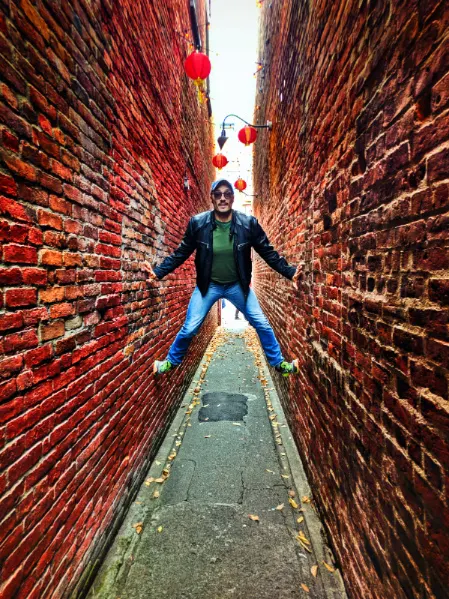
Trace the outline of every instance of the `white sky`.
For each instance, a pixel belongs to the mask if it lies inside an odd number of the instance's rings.
[[[253,76],[257,69],[259,16],[260,12],[256,5],[256,0],[211,0],[210,47],[210,58],[212,66],[210,77],[210,94],[213,120],[216,126],[215,140],[221,133],[221,124],[226,115],[233,113],[238,115],[247,121],[253,123],[255,96],[257,79]],[[247,182],[248,186],[245,192],[252,195],[252,157],[253,145],[245,147],[237,138],[238,131],[246,125],[237,119],[230,117],[226,122],[235,124],[234,130],[226,130],[228,140],[225,144],[222,151],[229,161],[228,165],[220,171],[216,171],[217,177],[227,178],[233,184],[240,175]],[[235,208],[239,209],[240,199],[252,199],[236,192]],[[218,143],[215,152],[219,151]],[[259,130],[260,135],[265,130]]]

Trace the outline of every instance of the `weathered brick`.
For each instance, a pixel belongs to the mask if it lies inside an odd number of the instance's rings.
[[[3,341],[3,345],[5,353],[18,352],[22,350],[27,349],[33,348],[37,346],[39,341],[35,331],[33,330],[27,330],[20,333],[21,334],[16,333],[10,334],[4,337]]]
[[[61,266],[63,263],[63,256],[61,252],[52,250],[42,250],[40,253],[40,264],[42,265],[57,266]]]
[[[55,321],[48,325],[42,326],[40,332],[40,338],[42,341],[46,341],[54,339],[63,336],[65,331],[64,322],[62,321]]]
[[[8,378],[12,373],[20,371],[23,365],[23,358],[20,354],[16,356],[14,356],[0,360],[0,376],[3,378]]]
[[[39,210],[37,214],[38,217],[38,221],[41,226],[46,226],[62,231],[63,227],[63,222],[61,217],[59,216],[43,210]]]
[[[60,303],[55,305],[51,306],[50,311],[50,317],[55,319],[58,318],[62,318],[74,314],[75,310],[73,305],[68,303]]]
[[[0,192],[6,194],[10,196],[17,196],[17,185],[13,177],[0,173]],[[4,205],[7,206],[7,198],[1,198],[0,210],[5,210]]]
[[[72,209],[71,204],[63,199],[57,196],[51,195],[49,201],[49,205],[52,210],[66,215],[71,215]]]
[[[42,286],[47,284],[48,280],[47,271],[43,269],[37,268],[22,268],[21,273],[24,283],[30,285]]]
[[[0,285],[5,286],[18,285],[22,283],[23,279],[23,270],[16,267],[9,268],[0,268]]]
[[[48,360],[53,356],[52,344],[48,344],[42,346],[37,349],[26,352],[23,356],[25,363],[28,368],[39,365],[44,361]]]
[[[3,250],[4,254],[4,261],[9,262],[31,264],[37,264],[37,252],[36,248],[23,245],[9,244],[4,246]]]
[[[64,299],[65,295],[65,291],[64,287],[51,287],[47,289],[43,289],[39,291],[39,298],[41,302],[46,303],[60,302]]]
[[[25,307],[32,306],[37,304],[37,290],[33,288],[23,288],[18,289],[10,289],[6,290],[5,295],[5,305],[8,307]]]

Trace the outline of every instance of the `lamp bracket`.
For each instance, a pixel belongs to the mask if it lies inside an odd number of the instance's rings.
[[[226,124],[225,123],[226,119],[230,117],[234,117],[240,120],[246,124],[247,125],[256,128],[256,129],[261,128],[265,128],[269,130],[273,129],[272,128],[272,122],[268,120],[266,125],[258,125],[252,124],[237,115],[233,114],[228,114],[224,119],[222,124],[222,128],[224,129],[226,128]]]

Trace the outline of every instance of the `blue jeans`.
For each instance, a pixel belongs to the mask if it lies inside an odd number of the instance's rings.
[[[174,366],[180,364],[187,351],[192,338],[197,334],[203,322],[214,303],[223,298],[230,301],[244,316],[257,332],[268,361],[271,366],[275,366],[284,360],[279,344],[269,323],[260,306],[254,291],[250,289],[246,302],[243,291],[239,283],[222,284],[211,282],[206,295],[202,296],[197,286],[190,300],[185,321],[170,349],[167,358]]]

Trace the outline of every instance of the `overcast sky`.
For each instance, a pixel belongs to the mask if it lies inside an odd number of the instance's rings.
[[[225,116],[233,112],[252,124],[254,111],[256,79],[253,75],[257,69],[259,13],[255,0],[211,0],[210,50],[210,58],[212,65],[210,77],[210,93],[213,117],[216,127],[216,138],[220,135],[222,122]],[[240,174],[249,186],[245,191],[252,194],[251,167],[252,145],[245,147],[237,138],[237,133],[245,124],[235,118],[228,118],[226,123],[235,122],[235,129],[226,131],[229,138],[222,151],[231,163],[216,174],[229,179],[233,184]],[[239,193],[236,193],[235,206],[238,210]],[[216,144],[216,152],[220,151]]]

